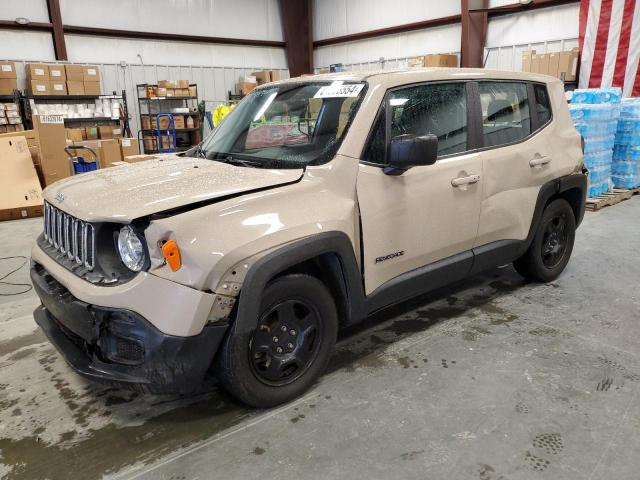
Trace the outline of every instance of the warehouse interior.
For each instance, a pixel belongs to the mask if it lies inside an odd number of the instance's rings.
[[[505,480],[637,478],[640,407],[639,289],[640,275],[640,1],[634,0],[158,0],[27,0],[2,3],[0,18],[0,340],[0,479],[405,478]],[[341,326],[323,367],[304,390],[268,404],[242,397],[241,375],[215,372],[235,362],[232,333],[253,348],[269,314],[269,292],[286,291],[289,276],[300,284],[322,282]],[[399,267],[431,242],[454,254],[454,237],[467,227],[479,238],[483,227],[469,227],[469,208],[496,224],[515,217],[524,204],[533,213],[517,222],[524,238],[501,237],[501,241],[529,241],[519,254],[448,282],[452,269],[421,278],[417,296],[390,287],[392,298],[354,323],[342,320],[359,308],[336,235],[320,248],[312,241],[345,228],[360,290],[370,298],[395,280],[418,270]],[[407,99],[393,92],[420,84],[454,85],[464,80],[464,114],[431,97],[452,118],[460,112],[466,149],[455,150],[459,137],[446,135],[455,153],[442,155],[443,141],[436,133],[432,163],[375,165],[370,153],[377,137],[385,161],[393,155],[391,133]],[[543,208],[564,197],[576,230],[560,273],[544,281],[531,279],[517,263],[537,244],[536,222],[545,222]],[[109,358],[106,334],[127,327],[153,345],[177,385],[190,379],[189,362],[170,363],[184,353],[207,357],[197,388],[173,393],[138,386],[134,360],[121,360],[143,344],[135,338]],[[525,159],[526,145],[544,135],[543,151],[567,151],[562,178],[545,173],[515,195],[518,174],[508,168],[490,175],[484,165],[498,164],[491,152],[509,149],[510,160],[528,162],[527,172],[548,172],[551,154]],[[334,116],[339,139],[326,143],[327,159],[308,162],[298,170],[285,166],[316,134],[336,97],[349,99]],[[478,132],[507,108],[512,122],[529,122],[522,139],[492,150]],[[237,138],[278,152],[262,166],[230,147],[207,157],[210,146],[235,144],[231,136],[245,116],[250,127]],[[445,193],[429,181],[428,170],[460,159],[481,159],[482,176],[462,166]],[[523,83],[528,100],[495,94],[485,101],[484,79],[498,85]],[[303,330],[278,323],[267,337],[290,351]],[[423,195],[412,199],[401,191],[425,168]],[[579,196],[563,196],[564,176],[585,177]],[[448,204],[476,188],[480,201],[457,209]],[[64,339],[96,362],[85,365],[55,340]],[[254,311],[261,319],[247,331],[237,318]],[[89,317],[91,342],[71,331]],[[307,118],[276,104],[304,102]],[[315,306],[295,319],[331,316]],[[38,318],[39,313],[61,328],[57,338]],[[199,333],[207,328],[225,333],[215,342]],[[151,325],[158,337],[122,325]],[[208,325],[197,330],[187,319],[200,315]],[[492,187],[503,205],[483,202]],[[535,87],[549,88],[544,109]],[[440,211],[439,215],[402,220],[423,211]],[[283,265],[270,278],[264,271],[275,262]],[[317,331],[328,336],[331,328],[321,322]],[[114,253],[97,259],[107,243]],[[545,184],[554,186],[540,206]],[[349,202],[331,192],[349,191]],[[265,130],[248,141],[259,123]],[[301,85],[312,93],[292,95]]]

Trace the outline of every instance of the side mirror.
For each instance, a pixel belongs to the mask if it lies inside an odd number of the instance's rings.
[[[429,134],[418,136],[411,134],[404,134],[394,137],[391,141],[389,148],[389,159],[388,164],[384,169],[384,173],[388,175],[400,175],[410,168],[416,166],[425,166],[434,164],[437,158],[438,140],[435,135]]]

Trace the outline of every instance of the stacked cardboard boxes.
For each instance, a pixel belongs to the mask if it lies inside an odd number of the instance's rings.
[[[0,61],[0,95],[12,95],[17,88],[17,77],[14,63],[6,61]]]
[[[24,129],[18,104],[10,102],[5,103],[0,103],[0,133],[6,133],[10,132],[23,131]]]
[[[47,64],[35,63],[28,63],[26,66],[27,91],[34,96],[50,95],[49,67]]]
[[[261,85],[263,84],[277,81],[281,79],[280,70],[264,70],[262,71],[253,72],[252,75],[256,80],[257,85]]]
[[[148,98],[154,98],[156,97],[161,98],[174,97],[178,98],[197,97],[197,87],[194,85],[190,85],[189,80],[178,80],[174,81],[166,80],[160,80],[156,86],[150,85],[147,91]]]
[[[526,72],[537,73],[554,76],[565,82],[573,82],[576,80],[578,59],[578,50],[577,48],[570,51],[554,52],[539,54],[534,50],[522,52],[522,71]]]

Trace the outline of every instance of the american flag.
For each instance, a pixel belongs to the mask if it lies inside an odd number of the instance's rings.
[[[640,76],[638,68],[640,56],[640,0],[581,0],[579,28],[579,35],[581,62],[579,76],[579,88],[592,88],[616,86],[623,88],[624,97],[640,96]]]

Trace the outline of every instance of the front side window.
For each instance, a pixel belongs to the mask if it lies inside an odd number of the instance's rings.
[[[484,147],[493,147],[518,142],[531,134],[531,123],[526,84],[515,82],[479,82],[478,86],[479,90],[482,112],[482,128]]]
[[[464,152],[467,148],[467,113],[466,88],[464,83],[433,83],[393,90],[387,96],[383,109],[374,126],[365,155],[364,160],[374,163],[384,163],[386,143],[385,138],[385,121],[390,121],[390,138],[405,134],[423,135],[432,134],[438,137],[438,157]]]
[[[316,82],[312,83],[291,83],[254,90],[236,107],[203,143],[202,154],[207,158],[266,168],[297,168],[326,162],[334,156],[366,91],[364,83],[336,82]]]

